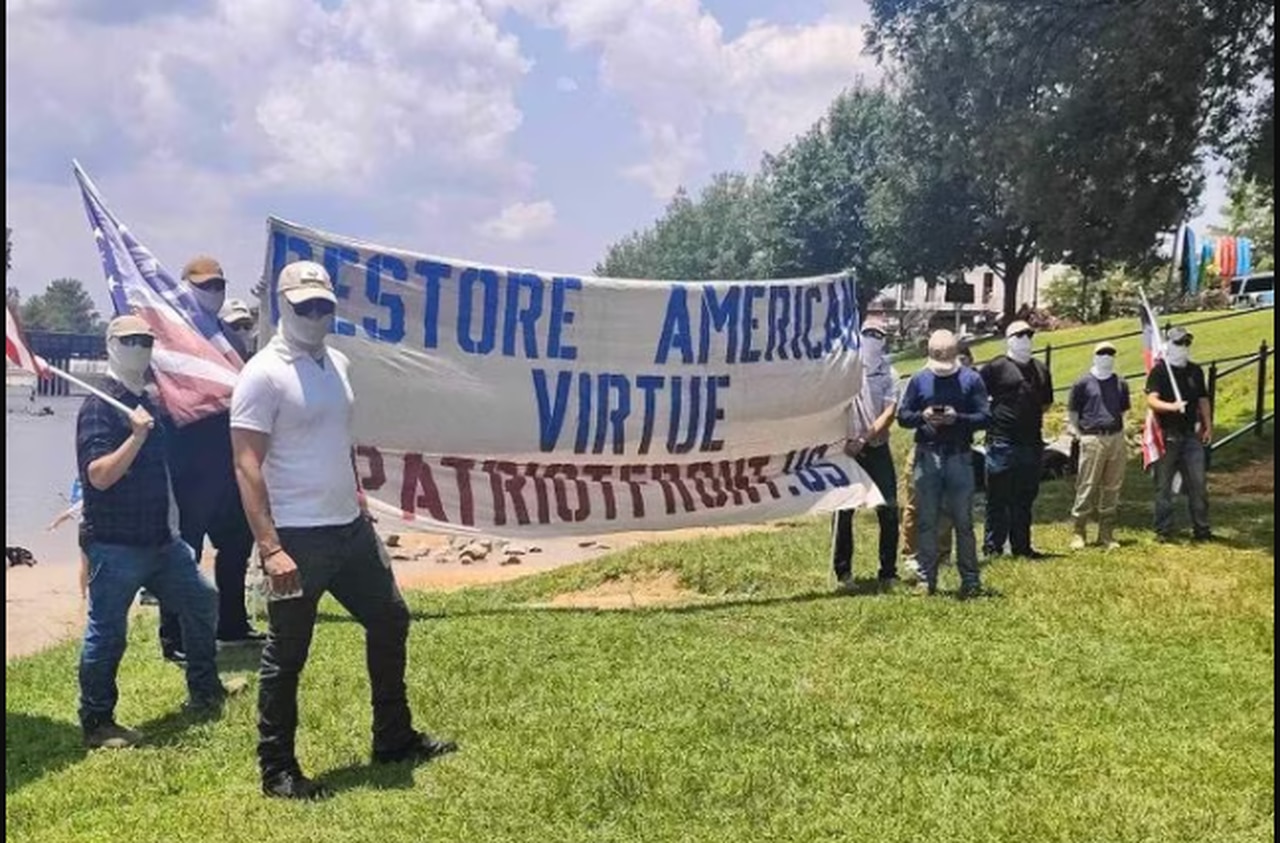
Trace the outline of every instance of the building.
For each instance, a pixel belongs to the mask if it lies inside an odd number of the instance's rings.
[[[995,272],[984,267],[964,272],[963,281],[972,286],[973,302],[957,305],[946,301],[947,284],[941,281],[931,284],[921,278],[884,288],[869,305],[868,312],[881,314],[892,326],[907,333],[947,327],[962,334],[981,335],[994,330],[1002,309],[1005,283]],[[1062,264],[1044,265],[1037,259],[1029,265],[1018,280],[1017,305],[1028,304],[1033,310],[1041,306],[1047,286],[1071,268]]]

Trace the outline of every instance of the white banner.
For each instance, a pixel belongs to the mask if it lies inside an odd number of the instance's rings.
[[[358,467],[362,484],[383,521],[398,518],[409,528],[515,537],[588,534],[755,522],[883,502],[872,481],[841,449],[848,431],[848,406],[862,379],[857,358],[859,320],[853,279],[848,276],[753,282],[678,282],[605,279],[499,268],[389,249],[270,219],[263,314],[273,325],[279,316],[274,284],[283,265],[300,258],[324,263],[334,281],[340,305],[332,343],[351,357]]]

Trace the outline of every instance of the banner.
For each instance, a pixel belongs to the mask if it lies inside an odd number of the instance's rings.
[[[841,449],[848,434],[850,400],[861,385],[855,280],[847,275],[782,281],[679,282],[606,279],[494,267],[385,248],[272,219],[269,223],[261,337],[271,335],[280,304],[274,287],[282,267],[297,259],[315,260],[328,268],[340,303],[331,344],[351,357],[358,475],[376,513],[411,528],[502,536],[577,535],[756,522],[883,502],[872,481]]]

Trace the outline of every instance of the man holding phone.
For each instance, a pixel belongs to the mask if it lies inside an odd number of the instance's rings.
[[[915,457],[912,478],[917,504],[917,558],[920,570],[919,593],[934,595],[937,589],[938,533],[939,513],[946,511],[951,517],[955,529],[956,559],[961,579],[960,597],[966,598],[980,595],[981,591],[973,517],[974,479],[970,455],[975,431],[986,428],[990,420],[987,392],[979,374],[958,364],[959,345],[951,331],[941,330],[933,332],[928,342],[928,359],[924,367],[911,378],[897,412],[900,425],[915,430]]]
[[[373,709],[373,758],[374,762],[425,761],[456,749],[456,745],[413,730],[405,686],[406,646],[410,617],[356,487],[351,431],[354,398],[345,355],[325,345],[335,316],[336,298],[327,270],[316,262],[298,261],[285,266],[279,277],[280,332],[246,365],[233,393],[231,425],[237,477],[244,506],[269,583],[269,635],[260,667],[258,755],[265,795],[306,800],[328,797],[328,789],[302,775],[295,753],[298,681],[307,659],[319,601],[325,591],[331,592],[365,629]]]

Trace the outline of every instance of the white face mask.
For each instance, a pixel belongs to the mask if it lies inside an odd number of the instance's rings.
[[[226,294],[225,289],[218,291],[203,288],[193,284],[191,289],[200,307],[205,311],[216,316],[220,311],[225,301]]]
[[[1007,342],[1008,356],[1012,359],[1019,363],[1025,363],[1030,361],[1031,357],[1032,341],[1031,337],[1015,337],[1008,338]]]
[[[1170,344],[1165,351],[1165,356],[1171,366],[1178,367],[1185,366],[1189,360],[1189,347]]]
[[[875,370],[884,359],[885,339],[863,335],[861,339],[861,351],[867,370]]]
[[[135,394],[142,395],[146,384],[145,376],[152,359],[152,348],[122,345],[119,338],[109,338],[107,345],[108,361],[108,374]]]
[[[1098,354],[1093,357],[1092,373],[1100,380],[1104,380],[1113,376],[1115,367],[1115,356]]]
[[[334,318],[332,314],[325,316],[313,318],[299,316],[288,302],[282,298],[280,311],[281,317],[281,333],[287,343],[296,348],[313,355],[319,355],[323,350],[326,338],[332,329]]]

